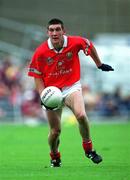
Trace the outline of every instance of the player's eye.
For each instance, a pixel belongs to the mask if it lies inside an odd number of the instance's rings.
[[[52,28],[50,28],[49,31],[52,32],[55,30]]]
[[[61,29],[60,27],[59,27],[58,27],[55,29],[57,32],[62,30]]]
[[[49,28],[49,31],[52,32],[56,31],[57,32],[61,31],[61,28],[59,27],[55,28]]]

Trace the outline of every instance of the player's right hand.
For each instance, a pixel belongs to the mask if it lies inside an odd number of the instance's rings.
[[[41,101],[41,105],[43,110],[51,110],[53,109],[49,108]]]
[[[44,105],[42,101],[41,102],[41,106],[43,110],[47,110],[47,109]]]
[[[47,107],[41,100],[41,106],[43,110],[48,110],[46,111],[52,110],[50,111],[54,110],[53,111],[57,110],[57,108],[51,108]]]

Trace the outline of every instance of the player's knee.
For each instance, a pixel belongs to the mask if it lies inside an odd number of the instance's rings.
[[[52,129],[51,131],[51,135],[55,138],[59,137],[61,132],[61,129]]]
[[[79,123],[83,123],[83,121],[86,121],[87,117],[85,112],[79,112],[76,117]]]

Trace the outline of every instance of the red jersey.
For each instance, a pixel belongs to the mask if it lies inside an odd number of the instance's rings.
[[[46,41],[41,44],[36,50],[32,58],[32,60],[29,66],[29,70],[28,75],[37,78],[42,78],[42,79],[44,83],[45,87],[50,86],[55,86],[59,88],[62,88],[66,86],[69,86],[80,80],[80,65],[79,58],[78,54],[80,50],[83,50],[86,55],[89,55],[91,51],[92,45],[92,43],[87,39],[77,36],[64,36],[64,44],[62,49],[58,52],[56,51],[51,43],[50,38]]]

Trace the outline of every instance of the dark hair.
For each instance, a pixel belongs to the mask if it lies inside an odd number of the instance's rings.
[[[49,28],[50,25],[56,24],[60,24],[63,29],[64,29],[64,24],[60,19],[55,18],[51,19],[48,23],[47,29],[48,28]]]

